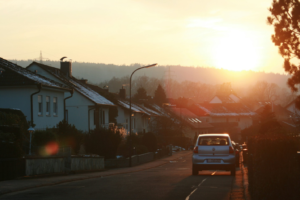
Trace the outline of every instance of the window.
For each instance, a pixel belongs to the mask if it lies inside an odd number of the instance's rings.
[[[42,105],[43,107],[42,102],[42,95],[38,95],[38,115],[42,115]]]
[[[48,115],[50,115],[50,97],[48,96],[46,96],[46,115],[50,116]]]
[[[102,111],[102,124],[105,124],[105,111]]]
[[[219,137],[213,136],[209,136],[207,137],[200,137],[199,140],[198,145],[229,145],[229,142],[228,137]]]
[[[57,109],[58,111],[57,104],[57,97],[53,97],[53,115],[57,116]]]

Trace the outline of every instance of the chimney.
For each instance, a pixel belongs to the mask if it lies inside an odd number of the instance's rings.
[[[126,91],[122,85],[122,89],[120,89],[119,96],[120,98],[125,99],[126,97]]]
[[[71,78],[72,78],[72,63],[68,61],[61,61],[61,65],[60,69],[63,74]]]
[[[88,80],[86,79],[81,78],[83,79],[79,80],[81,83],[87,84]]]

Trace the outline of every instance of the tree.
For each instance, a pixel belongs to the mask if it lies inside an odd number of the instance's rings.
[[[295,86],[300,84],[300,65],[292,64],[292,59],[300,59],[300,2],[297,0],[273,0],[272,5],[269,9],[272,15],[268,17],[267,20],[269,24],[274,26],[274,33],[271,38],[273,43],[279,48],[279,52],[284,59],[284,67],[285,71],[292,75],[288,80],[288,84],[292,91],[297,92],[298,88]],[[300,110],[300,95],[296,99],[296,107]]]
[[[271,107],[270,105],[266,105],[260,115],[261,115],[260,122],[260,128],[259,130],[260,134],[265,134],[270,133],[275,134],[273,133],[278,133],[279,129],[280,129],[280,125],[275,116],[274,112],[272,112]]]
[[[142,87],[138,89],[137,92],[133,97],[133,99],[137,100],[148,99],[147,92],[143,87]]]
[[[167,100],[165,92],[161,85],[159,84],[155,92],[154,97],[154,102],[160,105],[167,102]]]
[[[279,89],[280,89],[278,85],[274,83],[268,83],[264,81],[259,81],[261,82],[258,82],[252,87],[250,92],[250,96],[256,100],[260,101],[261,102],[274,102],[278,100],[279,100]]]

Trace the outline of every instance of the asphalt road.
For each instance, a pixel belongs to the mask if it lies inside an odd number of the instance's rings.
[[[79,199],[99,199],[103,200],[120,199],[135,199],[152,200],[156,199],[171,200],[195,200],[193,199],[213,200],[234,199],[231,192],[235,184],[235,177],[230,176],[230,172],[222,171],[201,171],[198,176],[192,176],[191,163],[191,154],[158,167],[138,172],[110,176],[67,183],[57,185],[38,188],[9,194],[1,196],[0,199],[27,199],[33,200],[50,199],[61,200],[70,199],[74,200]]]

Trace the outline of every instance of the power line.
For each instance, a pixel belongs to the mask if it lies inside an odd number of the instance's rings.
[[[51,60],[48,58],[44,58],[42,55],[42,51],[40,51],[40,56],[38,58],[34,58],[34,60],[35,60],[39,59],[41,64],[42,62],[43,64],[43,60]]]

